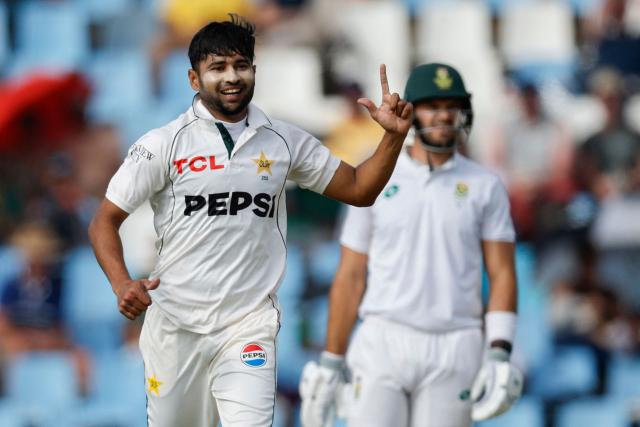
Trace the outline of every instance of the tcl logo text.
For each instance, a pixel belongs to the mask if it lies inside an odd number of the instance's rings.
[[[189,159],[178,159],[173,161],[173,164],[177,169],[178,174],[182,174],[187,168],[194,172],[201,172],[205,170],[215,170],[224,168],[224,164],[216,164],[215,156],[196,156]]]

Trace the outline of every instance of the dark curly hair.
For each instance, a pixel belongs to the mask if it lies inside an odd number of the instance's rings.
[[[192,68],[198,72],[198,63],[210,55],[230,56],[235,54],[239,54],[248,59],[252,64],[254,59],[255,35],[255,25],[244,18],[234,14],[229,14],[231,21],[217,22],[211,22],[199,30],[192,39],[189,46],[188,54]]]

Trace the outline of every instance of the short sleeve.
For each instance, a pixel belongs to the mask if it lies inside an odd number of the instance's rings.
[[[109,183],[106,194],[106,198],[128,213],[135,211],[140,205],[165,186],[167,178],[167,169],[161,152],[162,142],[159,138],[147,134],[131,146],[123,163]]]
[[[295,132],[295,139],[292,143],[292,167],[288,178],[295,182],[301,187],[322,194],[334,175],[341,161],[332,155],[329,149],[323,145],[320,141],[308,134],[301,132]]]
[[[515,241],[515,233],[510,212],[510,206],[508,196],[505,188],[501,181],[496,177],[491,188],[491,192],[487,204],[484,208],[481,230],[481,238],[485,241],[506,241],[511,242]]]
[[[348,206],[346,216],[342,225],[340,239],[340,243],[344,246],[359,253],[368,254],[372,236],[373,214],[372,207],[360,207]]]

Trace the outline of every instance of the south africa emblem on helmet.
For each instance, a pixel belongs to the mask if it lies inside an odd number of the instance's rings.
[[[467,184],[463,182],[459,182],[456,184],[455,195],[459,198],[463,198],[467,196],[468,194],[469,188]]]
[[[438,67],[435,72],[436,75],[433,81],[439,89],[443,90],[447,90],[451,88],[453,84],[453,79],[449,76],[449,72],[447,68],[443,67]]]

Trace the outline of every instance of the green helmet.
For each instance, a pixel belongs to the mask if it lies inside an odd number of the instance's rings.
[[[470,100],[471,94],[467,92],[461,76],[454,68],[448,65],[439,63],[431,63],[418,66],[412,71],[405,88],[405,99],[409,102],[415,103],[425,99],[442,98],[460,98]]]
[[[414,104],[428,99],[462,99],[464,114],[460,124],[460,129],[469,134],[473,120],[473,113],[471,103],[471,94],[466,90],[463,79],[457,70],[450,65],[439,63],[431,63],[417,66],[411,73],[406,85],[404,99]],[[422,142],[428,150],[439,152],[449,152],[455,149],[456,142],[446,146],[432,145],[423,134],[417,119],[414,119],[414,125]]]

